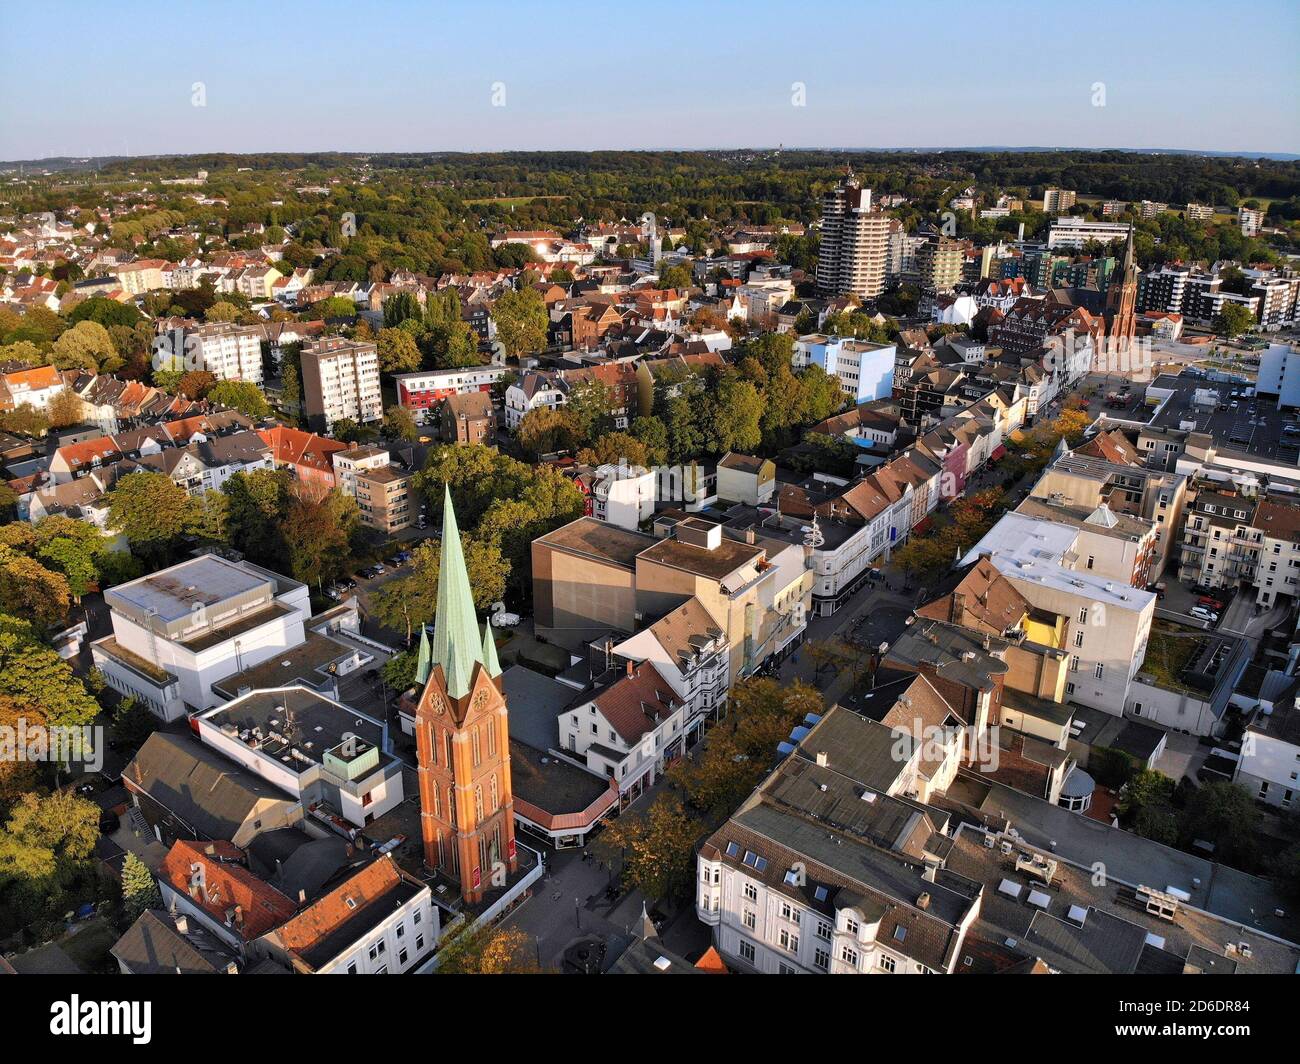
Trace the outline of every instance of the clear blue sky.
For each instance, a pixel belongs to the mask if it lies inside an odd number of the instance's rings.
[[[844,146],[1064,145],[1300,152],[1300,5],[1294,0],[1258,0],[1236,5],[1198,0],[1009,5],[893,0],[616,3],[364,0],[307,3],[122,0],[114,4],[45,0],[0,6],[0,159],[69,155],[291,150],[456,150]],[[791,106],[793,82],[806,85],[806,107]],[[204,83],[207,106],[191,106],[193,83]],[[505,107],[492,107],[493,83],[504,83]],[[1105,84],[1105,107],[1092,106],[1095,82]]]

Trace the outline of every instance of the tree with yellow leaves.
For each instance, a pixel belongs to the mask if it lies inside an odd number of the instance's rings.
[[[515,974],[536,974],[542,970],[536,960],[534,948],[523,931],[498,925],[479,926],[465,923],[445,935],[438,949],[438,963],[434,971],[439,974],[482,975]]]

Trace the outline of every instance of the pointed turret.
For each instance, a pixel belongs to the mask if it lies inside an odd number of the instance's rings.
[[[482,651],[472,595],[458,527],[448,486],[445,490],[439,578],[434,637],[432,648],[432,663],[442,667],[448,696],[459,699],[468,693],[473,675],[473,666],[482,661]]]
[[[500,667],[490,620],[485,625],[481,659],[486,673],[490,679],[497,679],[501,674]]]
[[[415,678],[416,685],[421,688],[426,684],[430,673],[432,661],[427,626],[422,624],[417,659]]]

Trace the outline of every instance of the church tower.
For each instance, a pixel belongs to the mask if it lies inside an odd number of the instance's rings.
[[[506,700],[501,689],[501,673],[490,625],[479,631],[459,532],[449,491],[445,493],[435,631],[431,647],[423,633],[415,678],[421,690],[415,717],[422,832],[426,866],[459,882],[463,899],[475,904],[491,886],[504,886],[507,874],[517,869]]]
[[[1138,282],[1138,269],[1135,261],[1133,228],[1130,227],[1126,245],[1121,277],[1111,282],[1107,294],[1107,307],[1105,313],[1108,355],[1127,355],[1136,335],[1136,306]]]

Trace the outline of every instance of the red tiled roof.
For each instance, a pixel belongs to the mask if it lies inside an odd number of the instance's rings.
[[[243,852],[228,842],[201,843],[178,840],[163,860],[158,875],[177,892],[190,898],[192,902],[219,923],[228,926],[246,942],[255,939],[295,916],[295,906],[287,897],[236,861],[242,859]],[[203,872],[201,885],[193,882],[199,869]]]
[[[667,717],[676,707],[676,697],[672,688],[652,664],[642,663],[593,699],[599,711],[626,742],[635,742],[656,726],[655,717]]]
[[[279,928],[277,936],[287,952],[302,953],[323,941],[364,908],[378,902],[401,883],[402,878],[391,856],[386,856],[365,866],[332,891],[318,899]]]
[[[277,424],[274,428],[258,430],[258,434],[272,449],[274,463],[308,467],[323,472],[333,474],[332,455],[349,449],[349,444],[324,438],[316,434]]]

